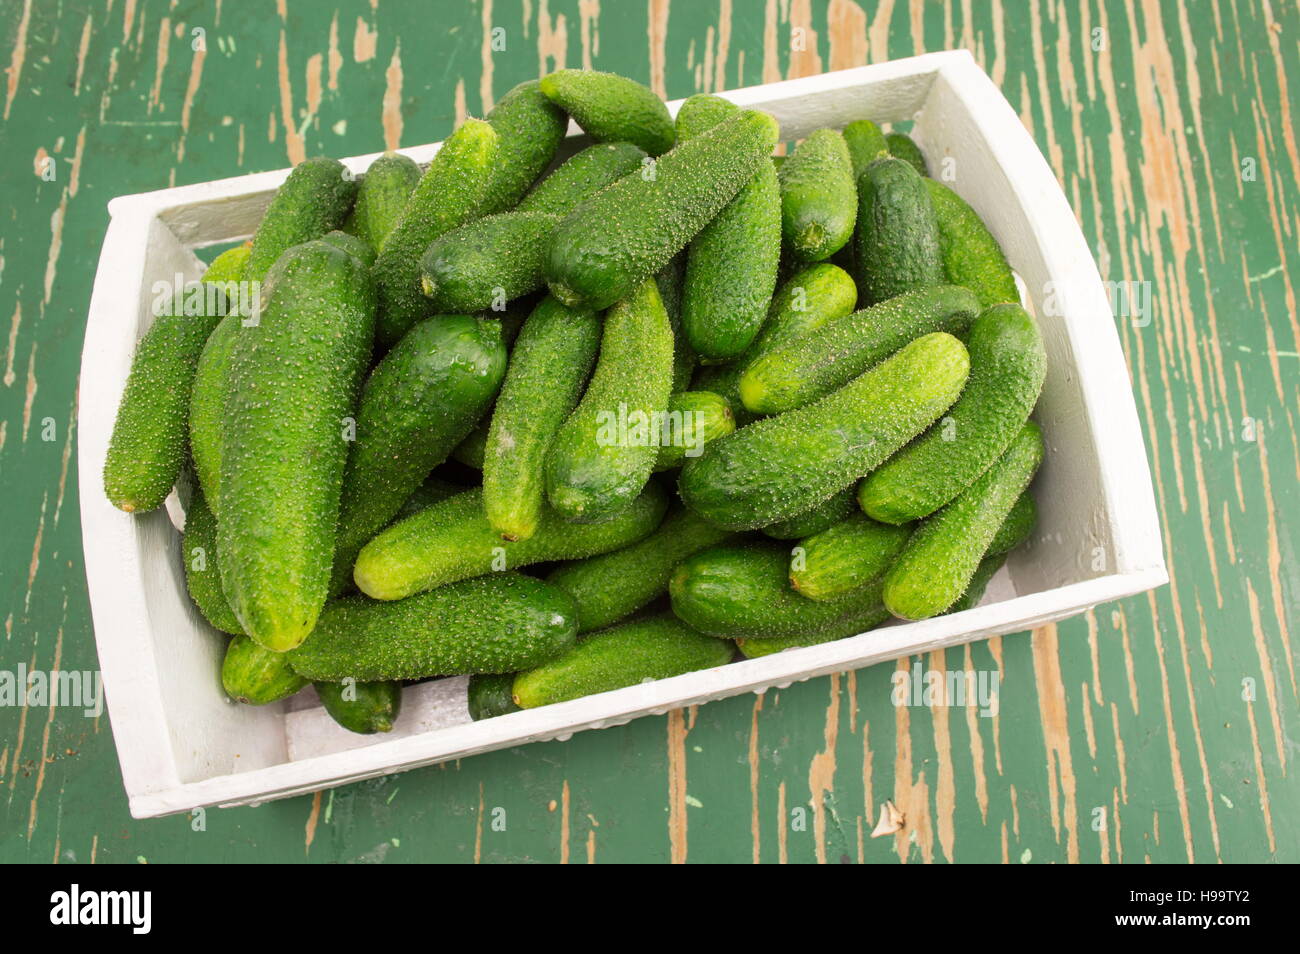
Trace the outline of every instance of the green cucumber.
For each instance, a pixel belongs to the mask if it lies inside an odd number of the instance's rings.
[[[875,123],[869,120],[859,120],[850,123],[844,128],[842,133],[849,150],[852,166],[853,179],[855,183],[869,164],[877,159],[890,155],[886,137]]]
[[[247,636],[235,635],[228,644],[221,668],[222,685],[227,694],[236,701],[252,705],[264,705],[292,696],[307,685],[308,681],[292,669],[286,656],[263,648]]]
[[[484,465],[486,447],[490,426],[491,415],[487,415],[453,450],[451,456],[453,460],[473,469],[481,471]]]
[[[1025,423],[1005,453],[957,498],[920,525],[885,578],[884,602],[893,614],[905,619],[924,619],[946,611],[966,591],[979,564],[999,528],[1034,475],[1044,455],[1040,429],[1032,421]]]
[[[927,164],[922,152],[915,142],[908,135],[901,132],[891,132],[884,137],[890,155],[906,162],[921,176],[928,176]]]
[[[343,482],[331,593],[338,594],[350,580],[353,563],[362,546],[388,523],[435,466],[442,463],[484,415],[499,390],[506,370],[507,356],[498,321],[463,315],[440,315],[417,323],[376,366],[364,385],[356,413],[355,436]]]
[[[1005,563],[1008,555],[1004,552],[987,556],[981,559],[962,596],[945,611],[944,615],[963,611],[977,606],[982,599],[992,579]]]
[[[682,391],[670,397],[660,430],[653,470],[659,472],[680,466],[686,459],[700,456],[707,443],[733,432],[736,426],[730,406],[725,398],[707,391]]]
[[[521,82],[506,93],[487,115],[486,120],[499,136],[498,154],[493,164],[492,176],[483,205],[482,214],[494,214],[514,207],[553,160],[567,129],[568,121],[563,111],[553,104],[540,90],[538,80]]]
[[[622,509],[641,492],[656,460],[657,422],[667,408],[672,384],[673,362],[672,328],[653,279],[644,281],[634,296],[617,304],[606,313],[597,363],[584,396],[556,434],[546,457],[546,494],[551,506],[568,519],[592,520]]]
[[[546,456],[551,443],[580,399],[600,346],[602,324],[595,312],[568,308],[547,295],[526,320],[512,352],[505,382],[492,414],[483,456],[483,501],[488,522],[505,540],[526,540],[536,532],[544,505]]]
[[[711,94],[695,94],[682,102],[675,119],[676,139],[679,144],[701,133],[740,112],[740,107],[729,101]]]
[[[239,330],[225,390],[218,535],[218,547],[223,589],[244,630],[266,649],[285,652],[309,634],[328,591],[347,449],[343,425],[353,409],[368,362],[374,334],[376,293],[368,269],[356,258],[327,243],[317,240],[286,251],[267,277],[267,293],[256,325]]]
[[[911,533],[911,526],[894,526],[873,521],[859,513],[851,515],[842,522],[800,541],[795,548],[790,563],[790,580],[793,587],[804,596],[816,600],[834,600],[882,576],[901,551]]]
[[[194,470],[199,484],[214,513],[220,510],[220,479],[224,418],[225,383],[228,378],[231,361],[242,326],[240,314],[230,314],[220,320],[204,345],[197,363],[190,398],[188,427],[190,447]]]
[[[859,488],[859,502],[865,514],[881,522],[899,524],[929,516],[958,495],[1001,456],[1020,430],[1035,405],[1046,374],[1046,354],[1036,322],[1018,304],[1001,304],[984,311],[972,324],[966,337],[972,370],[964,392],[938,425],[867,477]]]
[[[540,79],[540,89],[548,98],[575,119],[579,126],[594,139],[601,142],[622,141],[634,143],[651,155],[657,156],[672,148],[676,139],[673,121],[662,99],[649,88],[626,77],[611,73],[591,70],[561,69]]]
[[[806,511],[875,468],[939,417],[958,397],[969,371],[969,358],[960,340],[939,332],[918,339],[848,385],[814,404],[748,425],[708,445],[703,455],[686,463],[678,484],[683,501],[702,516],[727,529],[750,529],[765,526]]]
[[[647,154],[639,147],[629,142],[611,142],[592,145],[575,154],[535,186],[516,206],[516,211],[566,215],[581,202],[617,180],[641,168]]]
[[[733,536],[728,531],[720,530],[684,508],[678,507],[666,516],[658,529],[643,539],[624,548],[558,567],[547,578],[551,584],[563,590],[573,598],[577,610],[578,632],[585,632],[606,627],[641,609],[666,592],[674,566],[693,553],[720,543]]]
[[[543,268],[548,242],[562,217],[548,213],[509,211],[472,221],[437,238],[428,247],[420,263],[421,288],[435,313],[483,311],[533,292],[544,286]]]
[[[470,676],[467,689],[467,707],[472,721],[479,721],[521,710],[513,701],[512,690],[515,673],[503,674],[475,674]]]
[[[1007,553],[1028,540],[1037,522],[1037,507],[1032,493],[1026,489],[1016,501],[1007,517],[997,531],[987,551],[987,555],[998,555]]]
[[[653,483],[628,508],[600,523],[569,524],[547,507],[535,533],[528,541],[504,542],[484,516],[481,490],[473,489],[430,507],[388,527],[363,548],[355,564],[354,577],[360,591],[378,600],[398,600],[415,593],[474,576],[546,561],[582,558],[626,546],[648,535],[659,525],[667,506],[666,494]]]
[[[831,129],[818,129],[799,145],[780,167],[781,212],[782,232],[785,245],[798,260],[819,261],[828,258],[844,246],[852,236],[858,213],[858,199],[854,182],[852,158],[843,134]]]
[[[353,204],[357,191],[357,182],[345,166],[336,160],[322,157],[305,160],[295,166],[273,197],[254,234],[250,255],[242,279],[249,281],[262,281],[280,255],[291,247],[319,238],[342,224]]]
[[[465,491],[467,488],[454,484],[435,476],[430,476],[416,488],[402,505],[394,517],[394,522]]]
[[[416,162],[406,156],[391,152],[387,152],[374,161],[367,170],[359,185],[352,217],[356,230],[355,234],[369,244],[376,252],[380,250],[400,219],[412,192],[421,177],[421,172]]]
[[[602,309],[626,298],[658,271],[731,201],[769,155],[779,133],[776,121],[765,113],[746,111],[683,143],[635,175],[625,176],[573,210],[553,233],[545,270],[550,291],[565,304]]]
[[[872,304],[882,302],[912,290],[941,284],[944,280],[944,269],[935,214],[929,191],[920,175],[905,160],[886,158],[871,162],[858,181],[859,209],[855,249],[858,285],[865,301]]]
[[[811,632],[771,637],[739,637],[735,642],[742,655],[748,659],[757,658],[790,649],[822,644],[868,632],[893,617],[880,601],[881,583],[868,584],[875,594],[875,603],[865,601],[861,608],[832,623]]]
[[[979,313],[978,302],[972,291],[954,286],[939,286],[906,293],[893,299],[829,321],[815,330],[763,353],[749,363],[739,376],[738,387],[744,406],[755,413],[774,414],[802,407],[831,393],[925,333],[941,332],[960,336]]]
[[[955,192],[942,183],[926,178],[925,184],[929,192],[935,215],[941,257],[948,282],[970,288],[978,295],[982,308],[1004,302],[1019,303],[1020,297],[1014,275],[999,244],[977,213]]]
[[[798,540],[819,533],[840,522],[856,509],[856,488],[849,486],[803,512],[760,528],[761,532],[770,538],[782,540]]]
[[[572,645],[575,629],[572,604],[566,595],[542,581],[516,573],[495,573],[478,578],[464,580],[398,601],[378,602],[359,596],[344,597],[328,604],[307,641],[287,655],[295,671],[312,680],[339,681],[348,678],[369,682],[479,673],[508,673],[535,666],[559,654]]]
[[[376,259],[376,252],[369,242],[358,236],[339,230],[333,230],[319,239],[351,255],[368,267],[372,265]]]
[[[243,634],[243,629],[231,610],[221,586],[217,547],[217,529],[216,519],[207,505],[201,490],[195,488],[187,508],[182,543],[182,552],[187,590],[202,616],[216,629],[234,635]]]
[[[320,681],[314,684],[324,710],[342,727],[357,734],[372,734],[391,731],[401,709],[401,684],[395,681],[360,682],[350,678],[339,682]]]
[[[682,330],[681,321],[682,299],[686,260],[686,250],[682,250],[654,277],[673,332],[674,346],[672,392],[688,390],[698,359]]]
[[[396,343],[415,322],[429,313],[429,303],[421,292],[420,259],[427,246],[439,236],[484,213],[491,185],[501,166],[502,152],[497,131],[486,122],[469,118],[447,138],[412,191],[398,221],[386,239],[373,267],[379,296],[380,314],[377,332],[380,343],[386,347]]]
[[[516,676],[512,688],[514,703],[525,709],[557,703],[728,664],[734,655],[734,648],[727,643],[699,634],[667,613],[621,624],[585,637],[560,656]]]

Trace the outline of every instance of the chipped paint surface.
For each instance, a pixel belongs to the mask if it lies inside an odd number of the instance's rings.
[[[1061,862],[1300,861],[1300,785],[1293,740],[1300,736],[1295,649],[1300,599],[1300,328],[1296,300],[1300,165],[1291,101],[1300,86],[1300,11],[1295,4],[1100,0],[930,4],[915,0],[482,0],[440,7],[435,30],[424,7],[367,0],[280,0],[254,21],[242,21],[228,1],[10,2],[0,12],[5,164],[0,237],[0,481],[4,488],[2,669],[94,669],[96,662],[81,562],[75,459],[77,378],[86,307],[112,196],[279,167],[314,154],[351,155],[442,139],[466,115],[480,115],[513,84],[562,65],[621,71],[672,97],[793,77],[942,48],[968,47],[999,84],[1049,160],[1109,280],[1150,282],[1151,321],[1117,320],[1149,449],[1172,585],[1050,627],[588,733],[262,806],[135,823],[127,814],[108,720],[52,706],[0,708],[0,861],[464,861]],[[999,708],[893,705],[894,678],[950,667],[998,674]]]

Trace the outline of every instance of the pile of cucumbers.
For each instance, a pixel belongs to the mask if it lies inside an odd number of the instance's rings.
[[[388,731],[398,716],[403,683],[469,673],[469,711],[479,719],[861,633],[894,617],[917,620],[973,606],[1009,552],[1031,536],[1037,515],[1028,487],[1045,453],[1031,415],[1046,375],[1045,349],[1000,247],[974,211],[948,186],[927,176],[926,159],[910,138],[865,120],[813,132],[787,155],[774,156],[781,132],[772,116],[705,94],[686,99],[675,119],[651,89],[608,72],[562,70],[512,89],[485,118],[464,120],[425,169],[399,154],[384,155],[359,179],[330,158],[301,162],[277,191],[251,241],[217,256],[202,279],[220,307],[158,316],[138,346],[102,476],[111,503],[134,514],[157,508],[177,485],[187,499],[183,551],[188,589],[201,615],[231,637],[221,676],[232,699],[266,705],[314,684],[328,713],[353,732]],[[557,162],[570,117],[588,134],[590,145]]]

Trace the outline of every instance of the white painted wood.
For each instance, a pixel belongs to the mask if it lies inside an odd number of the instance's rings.
[[[884,121],[912,118],[937,176],[953,170],[951,185],[978,209],[1006,249],[1043,328],[1050,368],[1037,415],[1046,430],[1049,457],[1034,487],[1043,518],[1032,544],[1015,554],[979,606],[966,612],[915,623],[897,623],[866,634],[478,723],[469,722],[463,678],[427,682],[405,690],[403,713],[391,735],[355,736],[333,725],[309,691],[286,704],[256,709],[226,702],[216,674],[224,639],[200,621],[185,597],[179,540],[164,511],[132,519],[105,501],[100,475],[114,414],[137,338],[149,323],[149,284],[179,269],[191,278],[199,267],[190,250],[247,236],[288,169],[115,199],[90,309],[82,368],[79,464],[85,551],[92,609],[112,724],[133,816],[150,817],[204,805],[254,803],[508,746],[626,722],[632,718],[1040,625],[1167,582],[1150,477],[1123,355],[1095,264],[1055,177],[1009,105],[966,51],[937,54],[724,93],[736,103],[770,110],[781,122],[785,140],[864,117]],[[436,152],[436,144],[403,151],[423,163]],[[359,173],[377,156],[343,160]]]

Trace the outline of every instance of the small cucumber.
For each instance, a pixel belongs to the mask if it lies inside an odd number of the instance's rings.
[[[504,674],[476,674],[470,676],[467,691],[467,707],[472,721],[479,721],[521,710],[513,701],[512,690],[515,673]]]
[[[941,284],[945,279],[935,214],[929,191],[920,175],[905,161],[894,157],[871,162],[858,181],[859,209],[855,250],[858,286],[867,303],[880,303],[912,290]]]
[[[1037,507],[1032,493],[1026,490],[1016,501],[1007,517],[997,531],[987,551],[987,555],[997,555],[1004,554],[1018,547],[1029,538],[1037,522]]]
[[[319,239],[351,255],[368,267],[372,265],[376,259],[376,252],[369,242],[358,236],[339,230],[334,230],[323,236]]]
[[[292,696],[306,686],[308,681],[293,670],[286,655],[265,649],[246,636],[236,635],[229,641],[221,669],[222,684],[227,694],[236,701],[252,705],[264,705]]]
[[[773,637],[741,637],[736,639],[737,647],[745,658],[757,658],[785,650],[821,644],[861,634],[872,630],[893,617],[880,600],[881,582],[868,584],[868,589],[875,593],[875,602],[863,599],[861,608],[850,613],[838,620],[813,631]]]
[[[401,683],[394,681],[360,682],[350,678],[340,682],[317,681],[315,688],[325,711],[342,727],[357,734],[373,734],[391,731],[401,709]]]
[[[592,145],[575,154],[535,186],[516,206],[516,211],[566,215],[581,202],[617,180],[641,168],[647,154],[639,147],[629,142],[611,142]]]
[[[412,492],[394,517],[394,522],[465,491],[467,488],[454,484],[435,476],[430,476]]]
[[[561,218],[550,213],[509,211],[472,221],[438,237],[427,248],[420,264],[421,288],[435,313],[482,311],[530,293],[544,286],[543,267],[548,243]]]
[[[560,654],[571,645],[576,631],[571,602],[566,595],[540,580],[515,573],[493,573],[479,578],[464,580],[395,602],[376,602],[360,596],[344,597],[327,605],[309,639],[286,656],[296,672],[312,680],[339,681],[349,678],[367,682],[480,673],[508,673],[530,668]]]
[[[682,298],[686,260],[686,250],[682,250],[654,277],[672,329],[674,342],[673,375],[672,393],[688,390],[698,359],[682,330],[681,321]]]
[[[845,488],[805,511],[788,518],[760,528],[762,533],[770,538],[782,540],[797,540],[817,534],[842,521],[856,509],[856,489],[851,486]]]
[[[860,514],[852,514],[842,522],[800,541],[794,549],[790,564],[790,581],[795,590],[813,600],[832,600],[843,596],[881,577],[901,551],[911,532],[911,526],[893,526],[876,522]]]
[[[1025,424],[1001,458],[947,506],[920,525],[885,578],[884,602],[893,614],[905,619],[924,619],[944,612],[966,591],[979,564],[999,528],[1034,475],[1044,455],[1040,429],[1032,421]]]
[[[927,164],[922,152],[915,142],[908,135],[901,132],[892,132],[884,136],[890,155],[906,162],[921,176],[928,176]]]
[[[859,502],[864,513],[881,522],[898,524],[926,517],[954,498],[1000,457],[1018,433],[1037,401],[1046,373],[1046,355],[1036,322],[1019,305],[1007,304],[990,307],[973,322],[966,338],[972,372],[961,396],[938,425],[867,477],[859,488]]]
[[[217,546],[217,528],[216,519],[207,505],[201,490],[195,489],[187,508],[182,545],[187,590],[203,617],[216,629],[234,635],[243,634],[243,629],[230,607],[221,585]]]
[[[240,329],[225,390],[218,540],[222,586],[244,630],[265,648],[282,652],[298,644],[310,632],[328,591],[347,446],[343,438],[344,419],[352,413],[375,335],[375,290],[367,268],[356,258],[323,241],[313,241],[287,251],[271,270],[257,325]]]
[[[751,529],[768,525],[806,511],[869,472],[936,420],[957,399],[968,375],[969,359],[962,343],[948,334],[934,333],[918,339],[848,385],[814,404],[754,423],[709,444],[701,457],[687,461],[678,484],[683,502],[707,519],[727,529]]]
[[[240,281],[244,276],[251,253],[252,247],[251,240],[240,245],[227,249],[215,257],[204,272],[200,281],[224,287],[226,283]]]
[[[490,415],[476,426],[452,451],[451,458],[467,467],[481,471],[483,467],[490,424]]]
[[[798,260],[819,261],[828,258],[844,246],[852,236],[858,213],[858,198],[854,182],[852,158],[843,134],[831,129],[818,129],[799,145],[780,167],[781,212],[782,230],[785,245]]]
[[[221,459],[224,428],[225,383],[228,379],[231,361],[241,329],[242,317],[236,313],[221,318],[204,345],[196,366],[190,401],[188,426],[191,455],[198,482],[214,513],[219,512]]]
[[[738,388],[745,407],[755,413],[774,414],[802,407],[835,391],[921,335],[940,331],[955,335],[963,334],[980,310],[974,292],[954,286],[940,286],[908,292],[893,299],[826,322],[820,328],[763,353],[749,363],[739,377]]]
[[[630,298],[617,304],[606,313],[597,364],[583,398],[564,422],[551,444],[546,461],[546,490],[548,502],[563,516],[575,520],[595,520],[626,507],[643,489],[656,460],[657,423],[668,406],[673,370],[672,329],[654,280],[646,280]]]
[[[728,664],[734,655],[734,647],[725,642],[699,634],[668,613],[618,625],[583,638],[560,656],[516,676],[512,688],[514,702],[525,710]]]
[[[566,115],[540,91],[538,80],[521,82],[506,93],[487,115],[486,120],[499,136],[498,154],[493,163],[492,175],[483,204],[482,214],[494,214],[514,207],[554,159],[557,149],[564,138],[568,123]]]
[[[505,381],[492,415],[483,455],[483,500],[488,522],[505,540],[526,540],[536,532],[542,514],[545,492],[545,462],[548,448],[580,398],[600,346],[602,322],[595,312],[568,308],[547,295],[527,319],[512,351]]]
[[[634,143],[650,155],[657,156],[672,148],[675,141],[674,124],[665,104],[651,89],[624,76],[592,70],[561,69],[540,79],[540,89],[550,100],[574,118],[584,131],[600,142],[624,141]]]
[[[430,507],[388,527],[363,548],[355,564],[354,577],[360,591],[378,600],[398,600],[415,593],[474,576],[554,560],[577,559],[621,548],[646,536],[659,525],[667,506],[666,494],[657,484],[651,484],[627,509],[601,522],[584,524],[568,523],[548,508],[544,511],[536,533],[526,541],[504,542],[484,516],[481,490],[471,490]]]
[[[925,184],[929,192],[934,210],[941,255],[947,280],[952,284],[968,287],[978,295],[982,308],[1003,302],[1019,303],[1020,297],[1013,273],[999,244],[975,211],[955,192],[940,182],[926,178]]]
[[[779,135],[777,122],[767,114],[747,110],[676,147],[639,173],[620,179],[573,210],[553,233],[545,270],[550,292],[567,305],[603,309],[632,295],[643,282],[659,271],[741,190],[767,158]]]
[[[282,253],[292,247],[321,237],[341,225],[351,209],[357,193],[357,183],[344,165],[336,160],[322,157],[305,160],[295,167],[273,197],[254,234],[250,255],[242,279],[261,282]]]
[[[848,147],[852,164],[853,178],[855,183],[869,164],[877,159],[890,155],[886,138],[877,125],[869,120],[859,120],[850,123],[845,127],[842,133]]]
[[[985,556],[979,563],[976,570],[961,597],[945,611],[944,615],[963,611],[979,605],[992,579],[1007,561],[1007,552]]]
[[[735,430],[735,421],[727,400],[719,395],[705,391],[683,391],[672,395],[660,429],[653,471],[658,472],[679,467],[686,459],[699,456],[708,442],[724,436]]]
[[[697,135],[740,112],[740,107],[729,101],[711,94],[696,94],[684,100],[675,118],[676,137],[678,144]]]
[[[404,155],[388,152],[374,161],[367,170],[359,185],[353,215],[357,235],[371,246],[376,252],[382,249],[384,243],[400,219],[411,194],[421,177],[420,169],[415,161]]]
[[[585,632],[606,627],[641,609],[666,592],[673,569],[682,560],[699,550],[719,544],[732,536],[729,532],[718,529],[684,508],[678,507],[665,518],[659,528],[645,538],[622,549],[561,566],[548,575],[548,582],[570,594],[577,609],[578,632]]]

